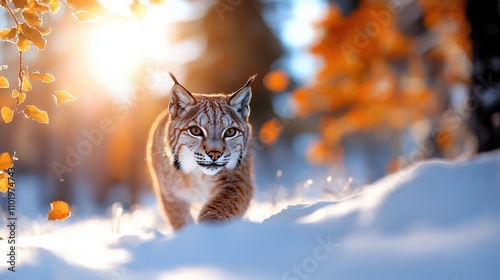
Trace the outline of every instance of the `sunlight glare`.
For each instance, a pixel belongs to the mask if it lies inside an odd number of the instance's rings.
[[[95,31],[89,43],[89,55],[91,66],[98,81],[106,85],[109,90],[112,94],[122,96],[128,94],[136,81],[138,73],[140,74],[144,67],[144,63],[151,61],[158,63],[165,62],[167,55],[172,55],[169,51],[168,33],[167,32],[171,24],[170,20],[164,14],[166,7],[159,6],[154,9],[150,9],[143,20],[139,22],[125,19],[117,20],[112,20],[101,22],[99,26]]]
[[[126,90],[130,84],[134,74],[134,70],[138,65],[141,59],[142,53],[141,47],[141,42],[132,37],[131,34],[137,34],[137,27],[131,24],[107,23],[96,31],[94,39],[90,50],[93,67],[98,80],[107,85],[111,91],[119,91]]]

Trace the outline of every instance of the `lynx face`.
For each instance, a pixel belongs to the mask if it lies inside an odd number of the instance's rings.
[[[173,159],[172,164],[178,169],[186,173],[192,172],[199,169],[208,175],[214,175],[225,168],[230,169],[237,168],[246,155],[251,135],[251,128],[247,120],[250,112],[249,103],[251,96],[251,91],[249,84],[253,78],[253,76],[246,85],[231,95],[219,94],[214,95],[198,94],[192,94],[176,82],[171,91],[171,99],[169,108],[170,120],[166,141],[171,150],[170,158]]]

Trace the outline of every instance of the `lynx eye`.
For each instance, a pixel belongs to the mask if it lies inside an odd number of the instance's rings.
[[[203,136],[203,132],[200,127],[196,126],[193,126],[189,128],[189,132],[194,136]]]
[[[237,132],[236,128],[229,128],[225,131],[224,136],[225,138],[226,136],[226,138],[235,136]]]

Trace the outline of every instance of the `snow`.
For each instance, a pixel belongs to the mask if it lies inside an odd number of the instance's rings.
[[[109,218],[98,217],[79,220],[73,217],[66,221],[57,223],[40,220],[23,221],[31,225],[18,232],[18,257],[15,273],[7,271],[5,253],[0,256],[0,279],[113,279],[117,280],[146,279],[392,279],[500,279],[500,159],[500,152],[481,155],[471,160],[456,162],[429,161],[402,171],[363,188],[363,192],[342,201],[319,201],[303,204],[292,204],[275,214],[269,201],[254,202],[246,219],[220,226],[192,225],[175,234],[169,231],[159,215],[155,205],[144,206],[139,209]],[[0,242],[0,252],[7,252],[6,239]]]

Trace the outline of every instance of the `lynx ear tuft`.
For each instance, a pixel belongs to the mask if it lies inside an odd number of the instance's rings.
[[[174,82],[174,84],[179,84],[179,83],[176,78],[173,74],[174,73],[168,72],[169,75]]]
[[[169,72],[169,74],[174,82],[174,85],[171,90],[170,94],[170,98],[169,111],[173,118],[175,117],[184,111],[190,106],[195,104],[196,102],[194,98],[191,93],[180,84],[179,84],[177,80],[173,74]]]
[[[252,95],[250,84],[255,78],[258,74],[255,74],[248,79],[244,86],[231,95],[230,94],[229,104],[234,108],[236,112],[240,113],[244,118],[248,117],[250,113],[250,109],[249,105]]]

